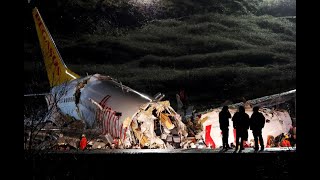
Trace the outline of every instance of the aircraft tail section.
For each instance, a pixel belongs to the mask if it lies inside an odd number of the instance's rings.
[[[80,76],[68,69],[64,63],[56,46],[47,28],[44,23],[40,14],[36,6],[33,10],[33,16],[41,48],[44,59],[45,65],[47,72],[48,77],[50,84],[51,87],[62,84],[62,83],[75,79],[79,78]]]

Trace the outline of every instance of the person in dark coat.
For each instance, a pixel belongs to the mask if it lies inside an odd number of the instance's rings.
[[[228,109],[228,106],[224,106],[221,111],[220,113],[219,111],[219,122],[220,128],[222,132],[222,139],[223,145],[223,149],[230,149],[228,142],[229,128],[228,130],[229,124],[229,118],[231,118],[231,115]]]
[[[233,124],[234,129],[236,129],[236,144],[235,153],[238,149],[239,145],[240,142],[240,153],[243,149],[244,151],[243,144],[244,142],[247,137],[248,130],[249,126],[249,116],[246,112],[245,114],[245,109],[243,106],[239,106],[239,108],[238,112],[236,112],[232,118]],[[241,139],[240,141],[239,143],[239,139]]]
[[[261,150],[262,152],[264,149],[264,143],[262,135],[262,128],[264,127],[265,123],[265,118],[261,112],[259,112],[259,106],[258,108],[257,106],[253,108],[253,113],[250,118],[249,125],[250,123],[250,128],[252,131],[254,139],[255,145],[254,149],[255,149],[256,152],[257,150],[258,152],[259,148],[258,142],[260,142]]]

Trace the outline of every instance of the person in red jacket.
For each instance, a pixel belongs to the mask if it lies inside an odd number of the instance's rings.
[[[87,140],[84,133],[83,135],[82,133],[82,137],[80,141],[80,149],[83,150],[86,148],[87,144]]]
[[[289,136],[287,135],[286,134],[283,141],[282,139],[281,146],[282,147],[291,147],[291,144],[289,140]]]

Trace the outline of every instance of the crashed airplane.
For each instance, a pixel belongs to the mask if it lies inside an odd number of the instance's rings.
[[[54,109],[55,113],[49,118],[54,119],[59,113],[70,116],[77,120],[81,120],[85,122],[87,128],[95,128],[101,130],[101,133],[109,140],[117,139],[122,142],[125,147],[129,147],[138,144],[144,147],[155,148],[166,148],[167,144],[155,134],[155,128],[162,127],[162,132],[163,136],[171,135],[176,141],[174,142],[179,143],[181,139],[187,136],[186,125],[182,123],[181,118],[170,105],[168,101],[161,101],[165,95],[159,93],[153,97],[143,94],[124,85],[111,77],[98,74],[81,77],[67,68],[62,59],[48,30],[37,8],[33,8],[33,16],[44,60],[51,89],[50,93],[46,97],[49,109]]]
[[[77,120],[84,122],[88,129],[98,129],[111,145],[114,138],[123,144],[124,148],[131,148],[137,145],[144,147],[151,148],[219,148],[222,144],[221,132],[219,128],[218,114],[222,108],[217,108],[192,115],[193,121],[188,120],[188,115],[180,116],[170,105],[169,101],[161,101],[165,96],[160,93],[152,97],[132,89],[124,85],[112,77],[98,74],[81,77],[67,68],[62,59],[48,30],[43,21],[38,9],[34,7],[33,12],[33,16],[44,60],[51,89],[50,93],[46,94],[46,99],[49,109],[54,111],[54,114],[48,117],[51,121],[55,121],[59,114],[67,115]],[[240,103],[229,105],[229,110],[232,115],[236,112],[239,105],[245,105],[247,114],[252,115],[252,105],[259,105],[263,107],[261,110],[267,120],[263,133],[263,137],[266,144],[268,136],[276,137],[282,133],[287,133],[292,125],[292,121],[287,111],[267,108],[277,103],[288,100],[284,99],[279,100],[280,97],[287,97],[295,94],[295,90],[286,94],[276,95],[249,101],[245,104]],[[234,142],[235,132],[232,127],[232,122],[230,119],[229,136],[229,143]],[[250,129],[248,140],[253,139]],[[273,102],[272,99],[277,99],[277,102]]]

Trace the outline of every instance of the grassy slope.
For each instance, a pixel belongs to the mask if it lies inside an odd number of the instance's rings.
[[[215,14],[195,15],[189,19],[181,21],[171,19],[167,20],[155,21],[137,30],[131,32],[127,35],[118,37],[100,36],[92,36],[79,44],[85,49],[92,49],[98,57],[104,57],[102,62],[110,65],[78,66],[74,69],[80,72],[109,74],[120,79],[124,83],[146,92],[156,93],[156,91],[171,92],[170,97],[174,97],[173,91],[177,90],[180,85],[188,89],[192,101],[202,103],[209,100],[211,104],[230,99],[237,101],[243,96],[251,98],[284,91],[295,87],[295,64],[296,60],[295,47],[295,24],[287,20],[275,18],[271,16],[230,16]],[[198,96],[200,91],[203,96]]]
[[[209,8],[203,8],[203,1],[185,1],[183,6],[170,5],[171,13],[164,13],[168,18],[159,20],[143,21],[143,25],[139,24],[138,28],[116,28],[104,27],[100,24],[96,24],[96,33],[84,32],[72,38],[64,36],[57,38],[56,42],[66,63],[76,72],[82,75],[96,73],[107,74],[140,91],[154,94],[159,91],[164,92],[173,104],[175,98],[174,94],[181,85],[187,89],[191,103],[207,107],[215,106],[228,99],[237,102],[243,97],[249,99],[295,88],[296,72],[296,56],[295,52],[296,46],[296,27],[294,22],[266,15],[257,16],[250,12],[261,13],[257,7],[253,8],[252,4],[246,5],[246,1],[240,1],[236,4],[220,4],[214,13],[207,13]],[[185,17],[186,11],[195,13]],[[237,11],[231,13],[236,6]],[[198,2],[200,6],[193,6]],[[217,5],[215,1],[211,5]],[[93,6],[83,6],[93,8]]]

